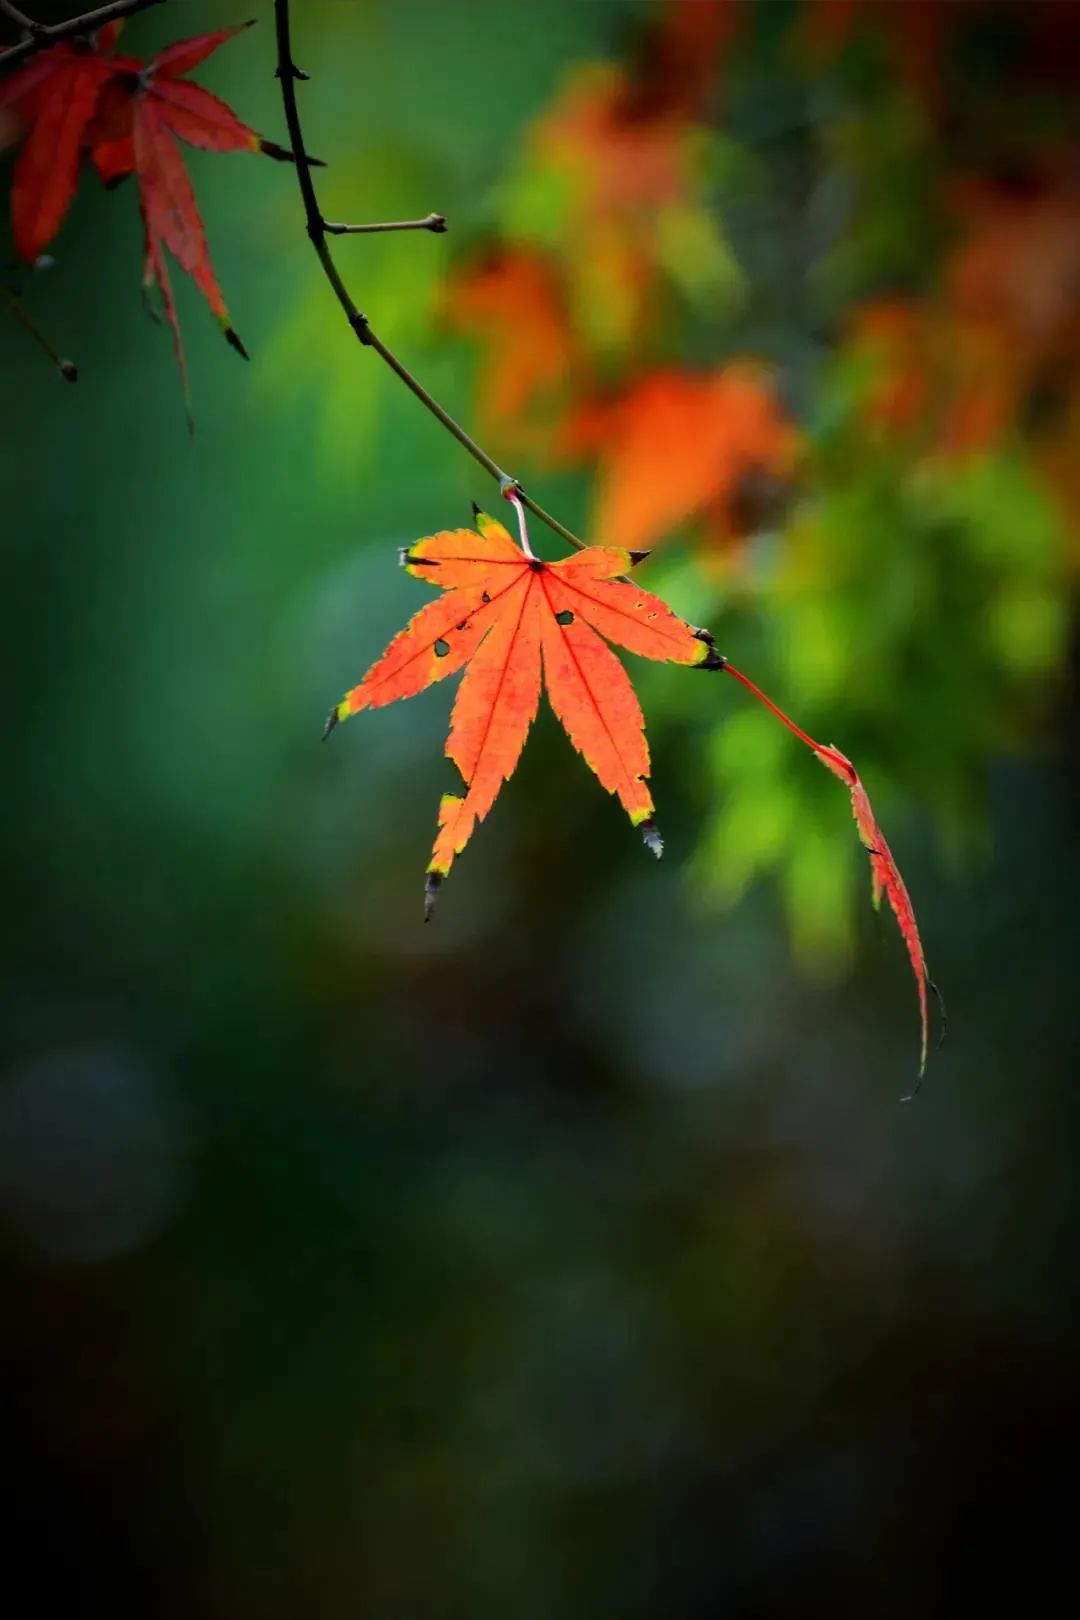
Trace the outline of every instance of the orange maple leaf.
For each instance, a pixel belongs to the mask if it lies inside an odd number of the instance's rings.
[[[709,669],[723,666],[709,636],[681,620],[657,597],[620,578],[643,555],[623,548],[591,547],[551,564],[532,555],[522,521],[522,548],[498,521],[476,510],[477,530],[442,531],[409,547],[401,557],[409,572],[441,587],[444,594],[420,610],[328,718],[327,731],[357,712],[411,696],[464,667],[466,672],[455,701],[446,752],[461,772],[466,792],[443,795],[426,888],[427,916],[443,878],[515,769],[538,708],[542,683],[568,736],[603,785],[618,798],[656,856],[663,851],[647,780],[650,762],[641,709],[628,675],[603,638],[648,658]]]

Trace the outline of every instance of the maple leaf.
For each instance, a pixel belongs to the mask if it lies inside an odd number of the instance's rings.
[[[246,351],[232,324],[210,257],[204,229],[177,139],[201,150],[261,152],[281,161],[292,161],[292,154],[245,125],[222,100],[184,77],[233,36],[252,25],[244,23],[172,43],[145,66],[134,59],[118,59],[109,81],[102,87],[95,116],[86,134],[91,160],[105,184],[114,185],[134,171],[138,182],[140,207],[146,235],[143,288],[159,287],[166,316],[173,333],[182,380],[186,372],[179,326],[162,249],[166,247],[204,296],[230,344],[246,357]]]
[[[519,546],[500,523],[477,510],[477,529],[440,532],[409,547],[401,558],[410,573],[442,588],[443,595],[426,605],[393,640],[360,683],[331,712],[326,732],[355,713],[411,696],[465,667],[454,705],[446,753],[460,771],[466,791],[442,796],[426,889],[426,915],[430,914],[439,885],[516,768],[545,685],[552,708],[570,739],[605,788],[619,800],[655,855],[663,852],[647,780],[650,762],[641,709],[627,673],[605,642],[612,642],[645,657],[708,669],[723,667],[709,637],[681,620],[660,599],[620,577],[644,555],[619,547],[591,547],[551,564]]]
[[[12,202],[15,243],[21,258],[33,262],[55,234],[76,192],[80,154],[86,148],[101,179],[110,186],[135,173],[145,234],[143,290],[157,286],[173,337],[186,400],[186,364],[164,249],[168,250],[203,294],[230,344],[246,357],[246,351],[233,326],[212,264],[195,196],[177,141],[213,152],[251,151],[292,162],[293,154],[245,125],[222,100],[185,77],[229,39],[252,23],[223,28],[171,44],[148,63],[113,54],[121,25],[115,22],[100,30],[91,42],[63,43],[44,51],[0,87],[0,109],[12,112],[29,133],[15,168]]]
[[[216,152],[242,151],[259,152],[281,161],[293,161],[293,154],[243,123],[226,103],[201,86],[187,81],[188,75],[233,36],[253,26],[252,21],[174,42],[145,65],[132,58],[117,59],[113,78],[102,93],[94,122],[88,133],[91,159],[105,183],[113,184],[139,168],[135,136],[141,108],[152,106],[161,125],[172,134],[195,148]]]
[[[944,1035],[944,1008],[939,988],[928,976],[926,962],[913,906],[898,866],[873,811],[869,797],[852,762],[834,746],[818,743],[781,709],[746,675],[724,659],[722,667],[748,690],[835,775],[848,787],[859,838],[870,859],[873,905],[878,909],[883,892],[888,899],[907,949],[917,988],[921,1028],[920,1061],[914,1095],[924,1075],[927,1058],[929,1026],[927,996],[928,989],[937,997],[942,1016],[942,1039]]]
[[[103,88],[116,70],[116,61],[110,54],[119,30],[115,27],[101,30],[94,42],[63,43],[44,51],[0,85],[0,109],[7,109],[16,117],[15,136],[26,129],[26,139],[15,165],[12,189],[12,222],[16,251],[25,262],[33,263],[59,230],[77,189],[81,149]]]

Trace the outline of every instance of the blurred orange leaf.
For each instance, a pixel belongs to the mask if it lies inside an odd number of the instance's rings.
[[[630,387],[619,399],[584,407],[568,425],[561,443],[568,456],[597,455],[599,478],[593,528],[601,544],[616,536],[633,549],[650,546],[687,522],[703,518],[712,535],[728,540],[742,530],[739,494],[743,479],[763,474],[783,482],[791,475],[797,451],[796,432],[778,405],[764,370],[748,365],[731,365],[703,375],[672,369],[653,372]]]
[[[580,360],[554,271],[530,252],[510,250],[492,257],[457,276],[447,288],[443,310],[452,325],[481,339],[485,346],[478,387],[479,407],[485,432],[497,429],[504,442],[512,436],[525,445],[543,436],[531,413],[566,387],[568,379]]]

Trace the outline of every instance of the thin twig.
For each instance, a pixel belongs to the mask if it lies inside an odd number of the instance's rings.
[[[112,21],[127,17],[155,5],[164,4],[166,0],[117,0],[58,24],[49,26],[33,23],[6,0],[0,0],[0,9],[14,22],[28,31],[26,38],[0,54],[0,71],[8,70],[40,50],[77,36],[91,33]]]
[[[43,28],[41,24],[28,16],[8,0],[0,0],[0,11],[16,25],[32,36],[38,33]]]
[[[447,229],[447,223],[444,216],[435,213],[431,213],[424,218],[417,220],[360,224],[348,224],[323,221],[323,229],[329,235],[340,235],[366,234],[414,230],[426,230],[436,233],[444,233]]]
[[[78,369],[73,361],[59,354],[23,306],[20,301],[2,281],[0,281],[0,295],[14,316],[48,357],[63,378],[70,383],[78,380]]]
[[[329,227],[323,217],[316,194],[296,97],[296,81],[308,77],[298,71],[292,57],[289,0],[274,0],[278,62],[277,71],[291,146],[296,158],[296,171],[306,216],[307,231],[327,279],[361,345],[373,349],[427,409],[500,486],[501,493],[515,495],[541,521],[572,546],[584,550],[584,542],[535,502],[522,488],[518,480],[504,470],[439,403],[377,335],[352,298],[335,263],[327,241]]]

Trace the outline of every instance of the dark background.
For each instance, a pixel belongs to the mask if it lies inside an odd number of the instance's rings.
[[[13,321],[0,321],[6,717],[0,1012],[0,1330],[8,1481],[6,1587],[44,1613],[507,1619],[955,1613],[958,1606],[1042,1602],[1073,1538],[1077,1431],[1076,525],[1037,475],[1042,396],[958,462],[836,428],[851,314],[886,291],[938,308],[948,349],[949,232],[937,208],[954,174],[1018,164],[1076,176],[1069,7],[945,7],[931,97],[895,49],[924,8],[881,5],[827,67],[788,47],[800,7],[761,5],[718,64],[709,128],[749,158],[730,194],[702,192],[748,289],[715,319],[685,310],[648,341],[690,367],[746,352],[774,362],[809,456],[787,514],[744,542],[752,571],[734,584],[689,525],[647,577],[809,725],[858,761],[904,870],[953,1027],[914,1106],[915,997],[891,918],[874,919],[842,789],[731,684],[636,665],[668,854],[656,867],[547,717],[424,929],[421,878],[445,765],[446,689],[356,721],[320,749],[321,717],[423,598],[395,549],[496,499],[481,473],[349,335],[308,248],[290,171],[252,157],[191,157],[215,261],[253,365],[231,356],[187,283],[180,291],[198,430],[188,439],[168,341],[138,309],[139,223],[132,193],[85,186],[44,270],[7,276],[82,377],[67,389]],[[293,19],[312,149],[333,159],[322,184],[331,216],[448,214],[451,233],[342,242],[339,259],[372,320],[463,418],[474,418],[474,349],[438,316],[444,278],[508,231],[505,179],[575,63],[631,58],[657,8],[634,4],[304,4]],[[269,13],[198,73],[259,129],[280,138]],[[181,0],[130,22],[124,45],[139,54],[246,8]],[[579,531],[590,523],[589,469],[515,468]],[[790,246],[809,173],[837,180],[819,259],[808,270]],[[1061,49],[1017,45],[1019,8]],[[778,803],[792,810],[765,849],[753,842]],[[810,568],[800,538],[815,521],[824,540]]]

